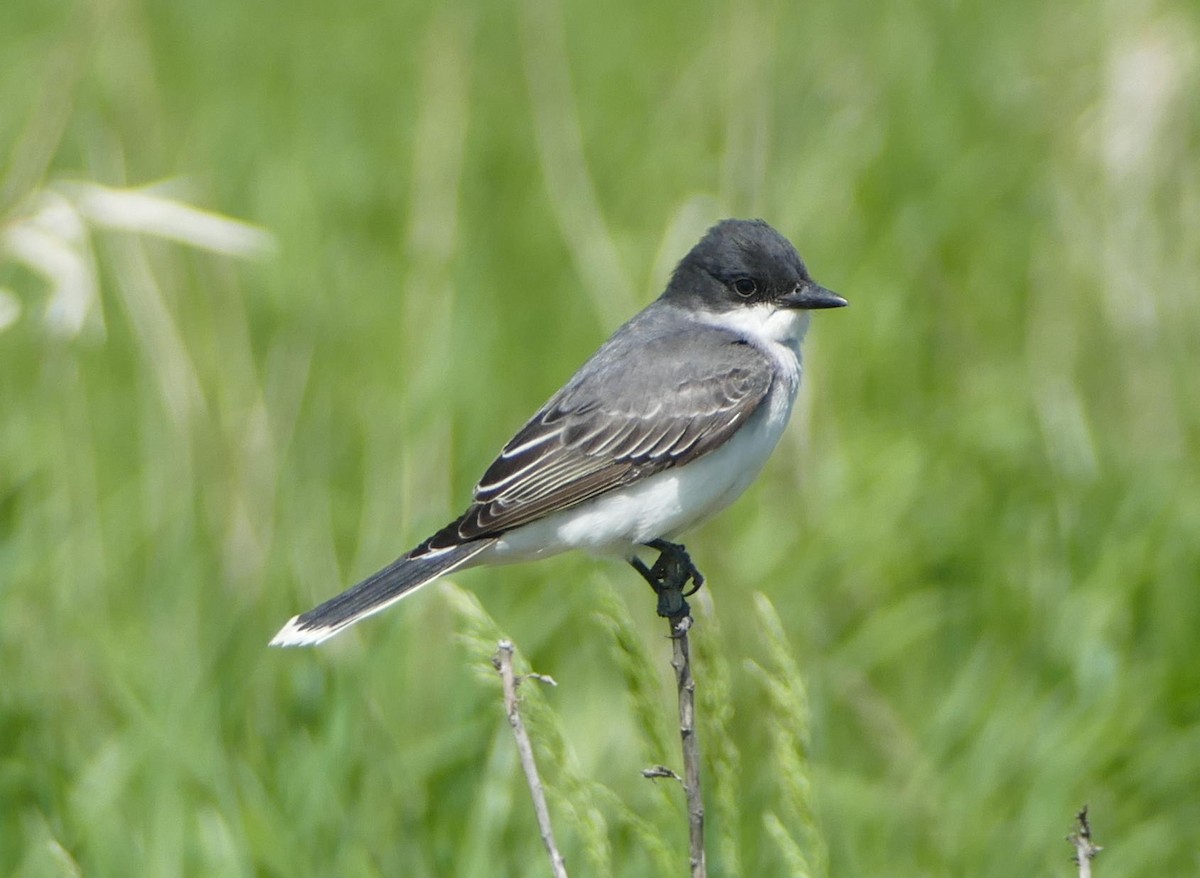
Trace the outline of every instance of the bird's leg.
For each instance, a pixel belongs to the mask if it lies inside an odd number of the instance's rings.
[[[684,547],[661,539],[657,539],[644,544],[649,548],[657,550],[660,554],[653,567],[649,568],[637,557],[630,559],[630,563],[647,581],[655,591],[658,597],[657,611],[660,616],[670,618],[681,618],[691,614],[685,597],[695,593],[704,584],[704,577],[694,565]],[[694,585],[689,591],[683,591],[689,581]]]
[[[662,553],[656,565],[663,562],[664,557],[669,556],[675,564],[684,570],[685,574],[680,583],[680,589],[690,580],[694,586],[683,593],[685,597],[696,593],[704,584],[705,578],[692,561],[685,547],[680,544],[675,544],[661,539],[657,539],[644,544]]]
[[[648,566],[637,556],[634,556],[629,559],[630,564],[650,585],[657,593],[658,587],[654,574]]]
[[[645,564],[640,558],[633,556],[628,561],[650,585],[658,597],[658,603],[657,610],[659,615],[668,618],[686,609],[686,601],[682,601],[682,594],[678,587],[672,589],[671,584],[666,581],[667,572],[662,565],[661,557],[652,569]]]

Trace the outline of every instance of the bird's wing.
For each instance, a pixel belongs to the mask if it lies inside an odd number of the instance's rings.
[[[613,339],[511,439],[475,487],[473,505],[456,521],[437,533],[416,551],[427,551],[505,532],[670,467],[682,465],[722,445],[759,408],[771,388],[773,371],[766,355],[731,332],[693,325],[688,331],[659,335],[643,346]]]

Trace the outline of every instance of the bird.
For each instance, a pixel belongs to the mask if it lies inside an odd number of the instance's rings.
[[[713,225],[675,267],[663,294],[619,328],[505,445],[474,487],[472,502],[462,515],[368,578],[286,623],[270,642],[274,646],[317,645],[447,573],[479,566],[531,560],[574,549],[625,559],[660,592],[659,614],[680,613],[680,601],[665,604],[660,587],[671,571],[682,572],[682,584],[700,587],[704,579],[683,546],[670,540],[731,504],[757,476],[785,430],[801,380],[801,344],[813,310],[845,307],[847,300],[816,283],[794,245],[762,219],[725,219]],[[646,547],[661,553],[652,569],[637,554]]]

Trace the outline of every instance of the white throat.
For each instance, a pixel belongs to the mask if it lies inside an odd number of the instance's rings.
[[[695,311],[695,317],[705,323],[727,329],[765,346],[776,344],[797,348],[806,333],[810,320],[810,313],[806,310],[778,308],[766,303],[761,303],[726,311],[717,312],[707,311]]]

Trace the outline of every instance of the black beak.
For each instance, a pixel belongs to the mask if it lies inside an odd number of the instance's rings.
[[[847,300],[810,280],[797,286],[794,290],[779,297],[776,301],[779,306],[789,308],[807,310],[825,309],[843,307],[848,304]]]

